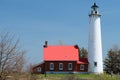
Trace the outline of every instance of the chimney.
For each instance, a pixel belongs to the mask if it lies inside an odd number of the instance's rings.
[[[76,47],[74,48],[79,49],[79,46],[77,44],[73,46]]]
[[[47,47],[48,45],[48,41],[45,41],[45,45],[42,47]]]

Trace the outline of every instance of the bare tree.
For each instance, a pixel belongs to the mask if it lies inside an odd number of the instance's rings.
[[[20,46],[19,45],[19,39],[17,40],[13,37],[15,36],[11,36],[10,33],[6,32],[8,33],[4,33],[0,34],[0,80],[4,80],[9,73],[15,71],[21,71],[22,68],[25,60],[24,55],[26,52],[25,50],[21,50]]]

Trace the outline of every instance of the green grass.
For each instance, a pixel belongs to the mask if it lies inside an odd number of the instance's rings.
[[[43,79],[48,80],[120,80],[120,74],[119,76],[117,75],[111,75],[113,76],[106,74],[102,74],[98,75],[92,74],[46,74],[46,78],[44,74],[41,74],[36,76],[41,80],[45,80]]]

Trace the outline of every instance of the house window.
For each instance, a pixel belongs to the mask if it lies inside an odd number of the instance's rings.
[[[38,67],[37,70],[37,72],[41,72],[41,67]]]
[[[72,70],[72,63],[68,63],[68,70]]]
[[[94,66],[97,67],[97,62],[94,62]]]
[[[84,70],[84,65],[80,65],[80,70]]]
[[[54,63],[50,63],[50,70],[54,70]]]
[[[63,70],[63,63],[59,63],[59,70]]]

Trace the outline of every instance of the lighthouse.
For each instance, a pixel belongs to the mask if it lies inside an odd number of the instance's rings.
[[[89,33],[88,48],[88,53],[89,67],[89,72],[92,73],[98,74],[103,73],[103,69],[102,54],[102,49],[101,34],[101,29],[100,18],[101,16],[98,10],[98,8],[99,8],[96,4],[95,2],[94,5],[91,6],[91,10],[92,9],[89,15],[90,22],[89,23]]]

